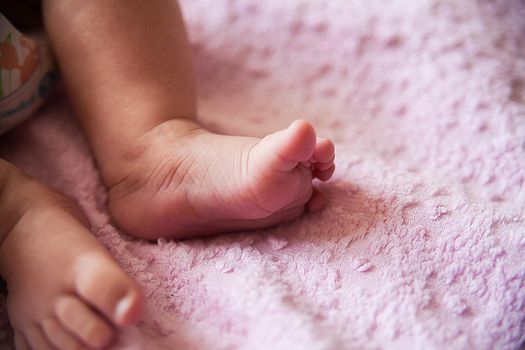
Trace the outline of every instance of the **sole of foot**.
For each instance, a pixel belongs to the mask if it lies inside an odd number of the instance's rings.
[[[162,237],[181,238],[227,231],[265,228],[297,218],[306,210],[320,210],[326,201],[313,187],[313,179],[324,181],[330,179],[334,171],[335,147],[331,140],[317,137],[316,131],[310,123],[301,120],[293,122],[288,128],[278,131],[261,139],[256,138],[219,135],[206,131],[193,122],[173,120],[160,125],[146,134],[131,147],[125,158],[125,162],[115,163],[120,175],[108,182],[109,192],[109,206],[115,220],[125,231],[142,238],[151,239]]]

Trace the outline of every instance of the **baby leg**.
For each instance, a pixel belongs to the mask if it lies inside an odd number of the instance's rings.
[[[312,179],[329,180],[334,170],[334,145],[330,140],[317,138],[315,129],[306,121],[297,121],[287,128],[262,139],[220,135],[205,130],[195,120],[197,113],[190,50],[180,10],[175,1],[163,1],[152,4],[143,0],[44,1],[45,22],[78,116],[94,152],[109,192],[109,207],[116,222],[129,233],[145,238],[180,237],[224,231],[267,227],[295,218],[306,209],[319,209],[323,199],[313,190]]]

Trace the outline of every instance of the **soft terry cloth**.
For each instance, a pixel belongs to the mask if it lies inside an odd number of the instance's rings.
[[[285,126],[296,117],[312,121],[323,135],[332,137],[337,143],[337,170],[333,180],[319,187],[331,198],[326,210],[271,229],[183,241],[138,242],[113,227],[105,205],[106,195],[91,155],[65,99],[57,99],[37,116],[3,140],[3,155],[43,181],[76,199],[91,219],[92,231],[145,291],[147,302],[142,322],[122,335],[114,349],[509,349],[518,348],[524,339],[525,267],[525,4],[519,0],[478,1],[340,0],[321,1],[189,0],[183,2],[195,55],[202,120],[214,129],[225,133],[262,134]]]

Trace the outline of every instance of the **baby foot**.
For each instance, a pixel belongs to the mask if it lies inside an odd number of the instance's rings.
[[[322,206],[324,200],[313,190],[312,179],[327,180],[333,175],[335,151],[333,143],[327,139],[317,138],[314,128],[306,121],[296,121],[287,128],[267,136],[262,139],[221,135],[210,133],[191,121],[173,120],[159,126],[148,133],[128,150],[124,162],[114,166],[112,174],[113,181],[108,181],[110,209],[116,222],[127,231],[144,238],[171,237],[181,237],[231,230],[263,228],[296,218],[306,209],[315,210]]]
[[[9,318],[15,333],[15,345],[17,349],[65,349],[104,348],[111,342],[117,328],[128,325],[136,321],[141,310],[142,297],[135,283],[125,274],[102,246],[84,227],[72,213],[74,209],[62,198],[30,180],[29,184],[17,187],[17,197],[26,196],[32,200],[17,206],[26,208],[18,220],[14,222],[0,248],[0,271],[8,286],[7,306]]]

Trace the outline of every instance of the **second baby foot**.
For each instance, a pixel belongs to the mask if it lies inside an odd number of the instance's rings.
[[[114,218],[121,228],[135,235],[151,239],[161,237],[186,237],[197,234],[206,234],[232,230],[264,228],[296,218],[306,209],[314,210],[322,206],[323,198],[313,189],[312,182],[314,177],[326,182],[334,172],[335,149],[331,140],[318,138],[312,125],[304,121],[295,121],[287,128],[262,138],[228,136],[211,133],[190,120],[171,120],[156,127],[132,145],[122,158],[122,162],[114,164],[106,179],[109,189],[109,206]]]
[[[78,209],[68,200],[26,176],[5,161],[0,160],[0,216],[2,239],[0,250],[0,272],[8,285],[7,306],[9,318],[15,333],[14,341],[16,349],[102,349],[109,345],[116,334],[117,329],[136,322],[142,307],[142,295],[136,284],[122,270],[106,250],[84,226]]]

